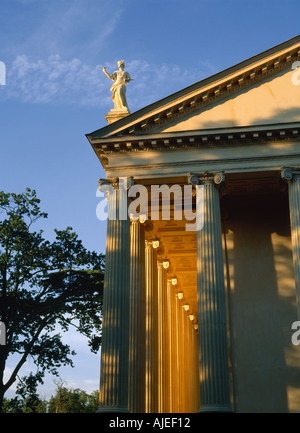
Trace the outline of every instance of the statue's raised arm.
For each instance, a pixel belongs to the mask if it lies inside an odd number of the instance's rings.
[[[124,70],[125,66],[124,60],[118,61],[118,66],[119,70],[112,73],[111,75],[107,72],[105,67],[101,67],[106,76],[114,82],[110,90],[113,92],[112,97],[114,104],[114,110],[126,110],[129,114],[129,110],[126,98],[126,84],[132,80],[128,72]]]
[[[113,79],[109,73],[107,72],[105,67],[102,67],[102,69],[105,74],[109,79],[113,80]]]

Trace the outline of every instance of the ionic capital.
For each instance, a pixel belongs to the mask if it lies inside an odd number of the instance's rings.
[[[162,264],[164,269],[168,269],[170,264],[169,261],[165,260],[167,261],[163,261]]]
[[[159,261],[157,262],[158,268],[162,269],[160,268],[162,268],[166,270],[168,269],[170,264],[168,260],[161,260],[163,261]]]
[[[296,180],[294,179],[300,180],[300,168],[290,167],[283,167],[281,171],[281,178],[287,181],[291,181]]]
[[[118,177],[114,177],[112,178],[105,178],[107,179],[100,178],[98,181],[98,187],[100,191],[106,193],[110,191],[112,186],[115,189],[123,190],[127,190],[134,184],[133,179],[133,177],[124,177],[116,178]]]
[[[115,188],[116,187],[117,177],[108,179],[110,178],[104,179],[102,178],[98,179],[98,188],[101,192],[106,193],[108,193],[109,192],[111,187]]]
[[[133,213],[130,213],[129,217],[130,217],[131,222],[134,223],[134,222],[144,224],[147,220],[147,215],[145,214],[141,214],[137,216]]]
[[[131,186],[135,185],[134,184],[134,181],[132,176],[130,177],[120,177],[119,180],[119,189],[129,190]]]
[[[173,286],[177,285],[178,280],[177,279],[175,276],[174,278],[170,278],[167,280],[168,282],[169,283]]]
[[[214,184],[219,185],[223,182],[225,181],[225,174],[222,172],[213,173],[203,172],[205,173],[196,174],[192,173],[188,173],[188,183],[193,185],[210,184]]]
[[[154,247],[152,248],[157,249],[159,246],[159,240],[155,240],[151,241],[146,240],[145,243],[145,245],[149,247]]]

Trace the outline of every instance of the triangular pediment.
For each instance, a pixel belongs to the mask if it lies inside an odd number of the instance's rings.
[[[225,96],[221,99],[216,99],[196,110],[188,112],[184,115],[151,129],[154,133],[162,132],[166,133],[182,131],[205,130],[215,128],[223,128],[279,124],[296,122],[300,122],[300,91],[292,82],[293,70],[287,68],[270,77],[261,80]]]
[[[90,142],[128,136],[134,137],[143,135],[214,129],[219,128],[249,127],[260,125],[280,124],[300,122],[300,86],[296,83],[300,82],[299,71],[294,70],[300,60],[300,36],[296,37],[215,75],[199,82],[144,108],[133,113],[118,121],[87,135]],[[297,73],[299,78],[295,77]]]

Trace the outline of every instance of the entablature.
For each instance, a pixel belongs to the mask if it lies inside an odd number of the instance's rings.
[[[275,141],[286,141],[299,139],[300,129],[300,122],[295,123],[262,125],[240,127],[174,132],[154,134],[148,134],[137,136],[112,137],[92,139],[91,142],[94,149],[98,156],[101,154],[109,154],[119,152],[146,151],[150,149],[173,150],[184,148],[227,146],[231,146],[245,144],[263,143]]]

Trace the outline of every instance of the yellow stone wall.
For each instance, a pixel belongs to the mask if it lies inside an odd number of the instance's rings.
[[[154,130],[156,132],[165,132],[182,131],[215,128],[269,124],[300,121],[300,94],[299,87],[293,84],[292,77],[295,72],[293,69],[280,71],[275,75],[255,84],[250,87],[243,88],[238,92],[212,103],[198,111],[187,115],[179,119],[169,123],[167,127],[159,127]]]
[[[291,323],[297,320],[295,286],[292,257],[287,196],[272,196],[232,197],[225,201],[225,207],[229,209],[227,219],[223,222],[227,248],[227,261],[225,253],[225,280],[227,284],[231,329],[232,375],[235,398],[235,407],[238,412],[300,412],[299,370],[300,366],[300,346],[293,346],[291,342]]]

